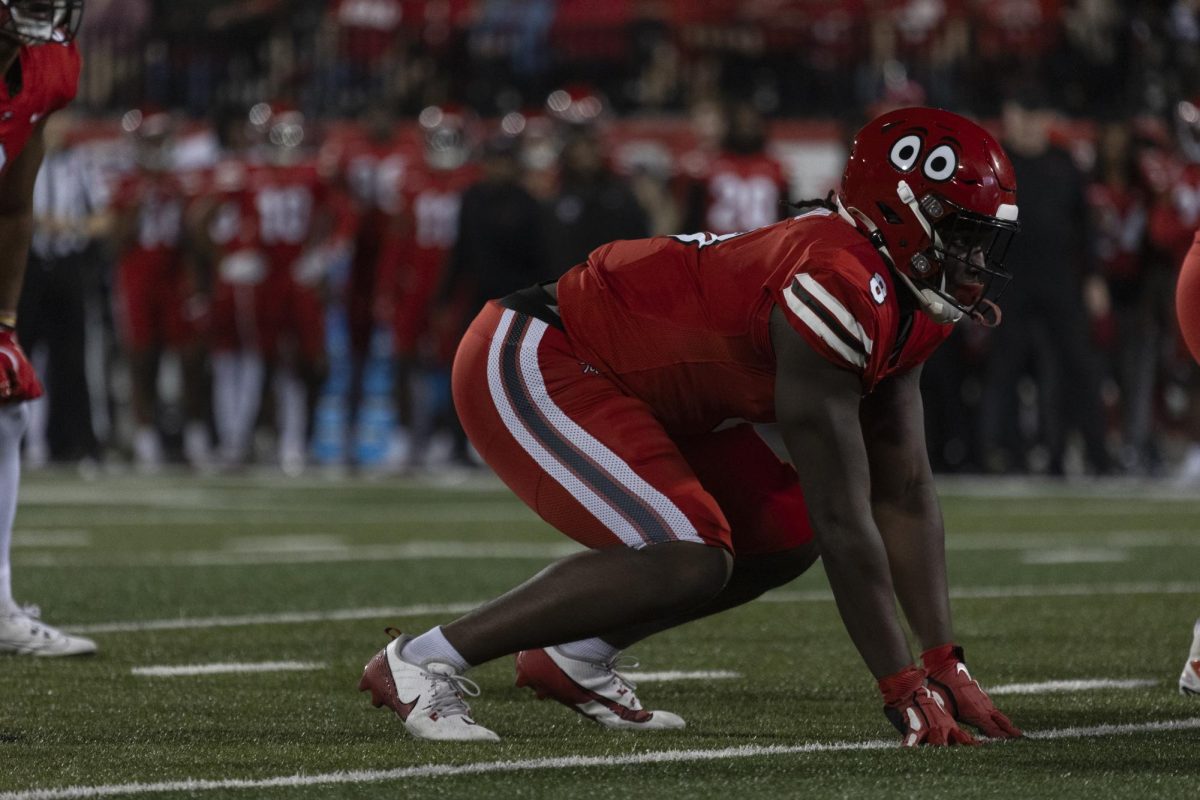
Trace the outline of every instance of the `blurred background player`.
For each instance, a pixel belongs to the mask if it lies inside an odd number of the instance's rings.
[[[142,469],[154,470],[164,461],[158,413],[159,365],[163,356],[172,351],[181,360],[184,458],[194,467],[205,467],[210,459],[206,370],[207,353],[203,340],[207,303],[201,299],[198,276],[183,246],[186,179],[172,166],[175,121],[170,113],[155,109],[134,109],[122,117],[122,130],[131,138],[135,169],[123,178],[115,192],[112,204],[117,215],[115,245],[117,252],[116,317],[130,371],[134,463]]]
[[[220,463],[226,466],[240,466],[249,455],[264,389],[266,368],[257,309],[262,297],[257,287],[267,279],[267,264],[259,243],[259,228],[249,192],[248,135],[245,109],[234,103],[218,107],[214,124],[218,145],[214,164],[203,176],[201,189],[189,202],[186,214],[192,256],[211,293],[210,310],[212,385],[212,405]]]
[[[761,113],[750,100],[739,99],[728,104],[724,118],[719,151],[712,160],[698,162],[687,197],[684,227],[688,230],[702,230],[718,234],[747,231],[778,221],[784,216],[788,187],[782,166],[766,152],[766,124]]]
[[[395,465],[420,466],[436,427],[445,427],[451,415],[449,392],[449,368],[460,327],[465,284],[455,284],[440,310],[439,326],[431,315],[436,294],[446,278],[447,263],[460,234],[459,217],[465,191],[481,179],[480,167],[469,159],[477,142],[477,121],[460,107],[435,105],[424,108],[418,117],[423,139],[422,158],[394,176],[386,190],[397,198],[389,213],[379,252],[375,296],[378,321],[392,330],[395,405],[398,423],[389,459]]]
[[[40,621],[37,607],[20,607],[12,594],[10,550],[20,477],[20,441],[27,422],[28,402],[42,394],[41,386],[17,340],[18,304],[32,233],[34,187],[43,155],[45,118],[74,99],[79,80],[80,58],[72,41],[82,14],[83,0],[59,0],[51,4],[37,0],[1,0],[0,5],[0,73],[4,75],[5,91],[0,104],[0,145],[5,159],[0,169],[0,652],[28,655],[61,656],[95,653],[94,641],[68,635]]]

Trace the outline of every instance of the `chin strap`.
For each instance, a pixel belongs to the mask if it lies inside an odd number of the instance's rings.
[[[894,272],[915,296],[921,309],[937,323],[946,324],[957,322],[963,317],[963,312],[949,303],[932,289],[918,287],[911,278],[899,269],[895,269],[895,262],[887,248],[882,235],[873,221],[864,214],[853,208],[847,209],[842,203],[840,198],[836,198],[838,213],[844,220],[866,230],[868,237],[877,250],[893,268]],[[931,241],[940,242],[919,210],[914,195],[905,181],[899,181],[897,192],[903,202],[910,207],[930,237]],[[945,290],[945,274],[941,278],[941,289]]]

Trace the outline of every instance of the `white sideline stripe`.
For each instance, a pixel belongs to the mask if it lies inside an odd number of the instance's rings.
[[[1037,683],[1018,683],[985,688],[989,695],[1010,695],[1035,694],[1114,689],[1130,689],[1143,688],[1157,685],[1159,681],[1152,679],[1079,679],[1041,682]]]
[[[1148,594],[1200,594],[1200,583],[1171,582],[1167,583],[1141,583],[1101,585],[1093,584],[1058,585],[1030,585],[951,588],[949,594],[952,599],[1002,599],[1058,597],[1118,596]],[[760,597],[760,601],[781,603],[796,602],[820,602],[834,600],[829,590],[807,590],[809,591],[772,592]]]
[[[798,745],[749,745],[716,749],[670,750],[611,756],[571,756],[537,759],[480,762],[460,764],[433,764],[384,770],[345,771],[310,775],[292,775],[261,779],[186,780],[37,789],[0,793],[0,800],[73,800],[108,796],[220,790],[289,788],[306,786],[375,783],[408,779],[514,772],[660,764],[830,752],[863,751],[890,749],[898,747],[896,740],[870,740],[855,742],[814,743]],[[1031,731],[1025,732],[1028,738],[1043,740],[1100,737],[1144,733],[1192,730],[1200,728],[1200,717],[1181,720]]]
[[[541,445],[520,419],[507,397],[500,366],[501,352],[515,315],[511,310],[505,310],[493,336],[488,355],[487,376],[492,401],[505,426],[513,437],[536,462],[574,497],[598,520],[611,530],[627,546],[637,548],[645,545],[636,529],[631,525],[601,497],[594,492]]]
[[[417,605],[404,607],[370,607],[325,611],[268,613],[250,615],[110,622],[61,626],[67,631],[86,634],[170,630],[180,630],[371,619],[398,617],[465,613],[483,604],[485,600],[474,602]],[[955,599],[988,599],[1155,594],[1200,594],[1200,583],[1166,583],[1162,584],[1142,584],[988,587],[951,589],[950,596]],[[795,602],[829,602],[834,599],[828,590],[800,591],[767,593],[758,602],[788,603]]]
[[[429,615],[462,614],[475,608],[482,603],[452,603],[448,604],[426,604],[401,607],[379,607],[307,612],[292,612],[199,618],[184,618],[100,623],[64,626],[72,632],[90,634],[173,630],[180,630],[284,624],[299,624],[316,622],[343,621]]]
[[[649,672],[622,672],[621,674],[630,679],[639,683],[664,682],[691,680],[717,680],[742,678],[742,674],[736,671],[722,670],[713,670],[709,671],[671,671]]]
[[[184,665],[164,665],[137,667],[130,669],[133,675],[149,677],[181,677],[220,674],[295,671],[310,671],[324,669],[326,664],[319,662],[279,661],[273,662],[238,663],[219,663]]]

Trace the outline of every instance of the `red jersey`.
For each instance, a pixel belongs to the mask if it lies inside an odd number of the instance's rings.
[[[19,54],[23,83],[21,91],[15,97],[10,95],[6,83],[0,80],[0,175],[4,174],[9,166],[19,155],[32,135],[37,123],[53,112],[66,106],[76,96],[81,66],[80,56],[74,44],[50,44],[20,47]]]
[[[1095,182],[1088,189],[1087,197],[1094,222],[1093,230],[1096,237],[1096,251],[1102,273],[1110,279],[1125,280],[1136,278],[1141,269],[1140,256],[1146,236],[1148,215],[1145,200],[1141,193],[1131,189]]]
[[[320,175],[315,162],[283,166],[257,164],[249,167],[247,189],[258,229],[257,236],[258,242],[272,269],[284,271],[290,269],[309,244],[314,225],[328,198],[328,187]]]
[[[793,327],[826,359],[861,376],[864,393],[873,390],[882,379],[921,364],[949,334],[953,326],[937,324],[921,312],[902,315],[889,269],[867,239],[832,211],[818,210],[753,231],[722,237],[704,234],[613,242],[594,251],[586,263],[568,272],[558,283],[558,301],[563,323],[577,355],[631,394],[647,403],[669,432],[680,434],[706,432],[733,418],[765,423],[775,419],[775,359],[768,327],[772,308],[779,306]]]
[[[139,172],[125,176],[118,184],[111,203],[115,211],[135,214],[133,238],[126,246],[121,258],[148,263],[168,264],[178,257],[185,201],[185,191],[182,182],[172,175]]]
[[[380,296],[390,296],[416,275],[431,277],[435,286],[457,237],[459,212],[463,192],[481,178],[477,165],[469,164],[453,170],[411,169],[402,175],[401,210],[397,223],[381,256],[378,278]]]
[[[782,167],[777,161],[763,153],[744,155],[722,153],[709,164],[704,174],[698,176],[706,191],[705,229],[718,234],[746,231],[778,221],[781,215],[781,204],[787,197],[787,181]]]

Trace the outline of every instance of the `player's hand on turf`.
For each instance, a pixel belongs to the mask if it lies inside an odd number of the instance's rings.
[[[911,666],[899,672],[880,680],[879,685],[885,700],[884,713],[901,734],[903,747],[914,747],[922,745],[944,746],[955,745],[974,745],[978,743],[970,734],[960,728],[944,706],[942,699],[926,687],[924,670]]]
[[[14,329],[0,325],[0,404],[16,403],[38,398],[43,394],[43,390],[33,368],[19,344]]]
[[[928,673],[928,684],[930,689],[941,696],[947,709],[959,722],[972,725],[989,738],[1018,738],[1024,734],[1003,713],[998,710],[976,680],[972,678],[964,662],[962,648],[949,644],[922,653],[922,659]]]

